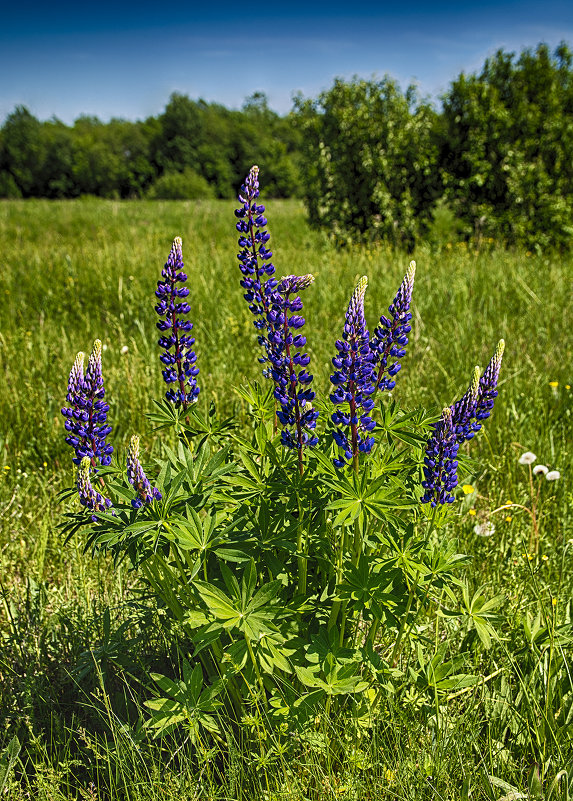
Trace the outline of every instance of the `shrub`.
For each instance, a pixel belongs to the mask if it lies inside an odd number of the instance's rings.
[[[182,676],[153,675],[157,696],[146,701],[151,714],[146,726],[158,736],[180,725],[202,754],[212,737],[219,741],[231,727],[260,712],[275,732],[304,731],[317,715],[351,714],[367,728],[386,696],[415,682],[431,704],[454,688],[472,685],[478,678],[459,671],[464,658],[440,647],[426,660],[416,624],[434,602],[436,592],[448,591],[453,607],[460,582],[456,574],[466,560],[440,531],[455,497],[461,463],[460,446],[476,434],[493,407],[503,348],[502,341],[482,375],[477,367],[465,395],[437,416],[422,409],[405,411],[387,394],[395,388],[408,343],[416,264],[411,263],[390,306],[370,334],[363,311],[368,278],[362,277],[351,295],[340,337],[333,345],[332,393],[323,399],[315,395],[305,337],[302,294],[312,289],[313,275],[275,277],[264,206],[259,203],[258,169],[253,167],[241,189],[237,220],[241,285],[254,318],[266,385],[249,384],[237,390],[251,410],[252,429],[246,437],[230,420],[219,420],[214,407],[199,412],[200,390],[181,240],[176,238],[156,289],[160,354],[167,391],[149,417],[158,428],[174,428],[180,442],[154,465],[141,464],[138,436],[131,440],[126,469],[111,460],[100,343],[96,342],[84,374],[82,353],[71,368],[64,417],[78,468],[77,490],[85,512],[69,514],[65,528],[69,536],[88,524],[87,549],[130,561],[161,610],[166,631],[181,653]],[[489,643],[490,625],[484,618],[478,635]],[[408,678],[401,661],[406,653]]]
[[[186,168],[183,172],[168,172],[161,176],[153,183],[148,192],[148,197],[155,199],[167,199],[171,200],[186,199],[207,199],[215,197],[215,192],[205,179],[200,175],[190,168]]]

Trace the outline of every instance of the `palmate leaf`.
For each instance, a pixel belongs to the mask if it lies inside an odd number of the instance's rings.
[[[258,574],[252,558],[245,569],[240,585],[227,566],[222,563],[221,568],[223,578],[231,595],[226,595],[219,587],[204,581],[195,580],[194,585],[197,589],[210,614],[226,629],[237,629],[251,640],[258,640],[262,636],[275,630],[276,606],[273,602],[283,586],[279,579],[266,583],[254,594]]]
[[[385,475],[374,478],[368,465],[365,466],[360,476],[353,473],[340,475],[333,479],[325,478],[325,482],[333,491],[337,497],[328,504],[327,510],[339,511],[333,525],[340,525],[346,522],[352,522],[362,515],[369,514],[378,520],[395,519],[394,510],[412,508],[418,505],[416,499],[406,493],[403,487],[393,484]]]
[[[427,414],[424,410],[420,409],[409,412],[403,412],[394,400],[388,404],[380,403],[381,418],[376,430],[385,434],[389,442],[396,440],[415,447],[419,447],[424,445],[432,425],[439,419],[439,415]]]
[[[210,687],[203,688],[203,673],[199,663],[192,668],[185,659],[182,664],[183,680],[173,680],[161,674],[152,673],[151,676],[158,686],[167,696],[148,700],[144,703],[152,711],[152,718],[144,725],[154,730],[155,736],[163,735],[180,723],[185,723],[192,742],[195,742],[201,727],[214,732],[219,731],[216,721],[209,713],[213,712],[223,704],[216,699],[222,689],[222,684],[218,681]]]

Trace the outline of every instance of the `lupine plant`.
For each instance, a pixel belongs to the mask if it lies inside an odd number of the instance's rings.
[[[66,424],[80,469],[77,487],[85,512],[70,514],[65,528],[70,535],[88,522],[87,548],[127,558],[164,611],[163,624],[182,652],[183,678],[179,682],[157,675],[158,697],[149,699],[150,729],[158,735],[178,725],[186,726],[193,743],[219,736],[254,710],[264,709],[269,723],[293,729],[336,707],[368,722],[388,693],[406,691],[409,676],[425,676],[414,684],[433,701],[461,681],[463,687],[478,677],[458,676],[456,659],[445,659],[443,649],[435,651],[432,672],[420,660],[425,614],[446,595],[451,600],[460,594],[458,572],[465,562],[448,530],[448,513],[456,503],[458,478],[467,441],[474,437],[494,405],[504,342],[500,343],[483,375],[476,367],[467,393],[438,415],[421,409],[403,411],[392,396],[410,333],[415,264],[411,263],[388,311],[370,334],[365,311],[367,277],[361,278],[350,297],[340,339],[333,343],[331,390],[317,400],[303,328],[301,292],[312,292],[313,275],[275,277],[264,206],[259,203],[259,171],[253,166],[240,190],[238,217],[240,281],[255,324],[264,381],[239,388],[238,394],[251,410],[251,429],[243,432],[197,405],[196,360],[187,317],[190,311],[180,238],[175,239],[158,288],[163,374],[171,389],[149,418],[160,428],[173,426],[179,438],[177,448],[165,446],[154,468],[143,468],[139,459],[139,437],[132,437],[125,470],[118,464],[107,465],[97,477],[113,500],[113,509],[91,482],[95,470],[109,462],[101,369],[101,346],[95,347],[85,377],[81,354],[70,372]]]

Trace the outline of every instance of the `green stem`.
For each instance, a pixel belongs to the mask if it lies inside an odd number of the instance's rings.
[[[268,706],[264,684],[259,669],[249,637],[244,633],[244,638],[246,642],[249,653],[255,672],[261,691],[265,708],[268,708]]]

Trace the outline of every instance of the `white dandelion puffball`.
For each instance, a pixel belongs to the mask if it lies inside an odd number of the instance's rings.
[[[476,535],[484,537],[489,537],[493,535],[495,531],[495,527],[493,523],[489,522],[485,522],[481,523],[477,523],[474,527],[474,531]]]
[[[120,353],[124,355],[125,354],[127,353],[129,349],[127,345],[125,345],[121,347]]]
[[[545,478],[549,481],[554,481],[560,479],[560,472],[556,470],[554,470],[546,473]]]
[[[546,465],[539,464],[533,468],[533,474],[537,475],[540,474],[546,475],[549,471],[548,467],[544,466]]]
[[[535,454],[529,451],[523,453],[519,458],[519,464],[529,465],[535,462],[537,458]]]

